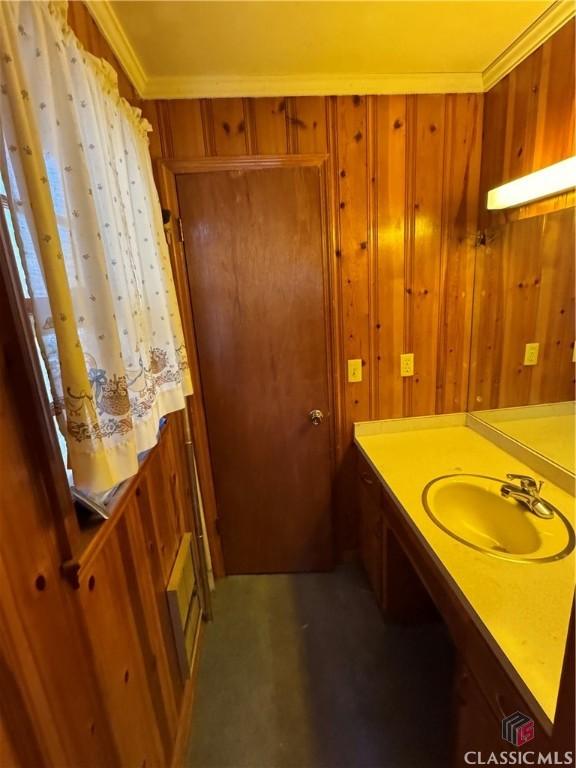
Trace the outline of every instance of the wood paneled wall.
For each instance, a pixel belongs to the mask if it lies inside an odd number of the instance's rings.
[[[152,450],[139,476],[109,522],[104,523],[83,554],[76,589],[62,571],[64,555],[56,534],[55,516],[62,514],[49,490],[47,459],[41,448],[15,328],[9,312],[4,283],[0,277],[0,454],[2,465],[0,492],[0,766],[23,766],[27,768],[153,766],[170,766],[185,710],[185,688],[180,677],[164,590],[183,531],[191,529],[187,516],[191,505],[181,420],[174,414],[165,428],[159,445]]]
[[[466,408],[475,242],[481,151],[482,95],[458,95],[355,97],[323,97],[159,101],[142,102],[143,109],[154,128],[150,144],[152,157],[178,159],[235,155],[327,153],[331,170],[331,219],[338,278],[336,290],[337,370],[343,395],[338,414],[340,457],[338,495],[346,521],[341,527],[344,546],[354,539],[349,459],[353,423],[360,420],[458,411]],[[346,359],[363,359],[363,382],[349,384],[345,379]],[[400,378],[400,353],[415,353],[415,376]]]
[[[331,226],[338,269],[336,296],[336,371],[343,394],[336,413],[340,463],[338,494],[349,522],[354,514],[348,489],[348,457],[354,420],[438,413],[571,397],[573,369],[565,350],[573,341],[574,300],[568,262],[572,223],[568,214],[524,225],[513,222],[573,205],[573,194],[521,209],[507,216],[487,213],[484,202],[488,188],[574,154],[574,24],[572,20],[485,95],[330,97],[149,101],[140,103],[154,129],[149,140],[152,157],[183,159],[233,155],[327,153],[331,167]],[[122,92],[135,104],[137,96],[81,3],[70,3],[70,20],[88,49],[108,59],[119,72]],[[528,371],[519,356],[526,341],[540,340],[542,365]],[[350,384],[345,381],[346,359],[359,357],[364,361],[364,381]],[[401,352],[415,353],[415,377],[402,379],[398,373]],[[475,249],[477,229],[485,231],[485,246]],[[344,547],[352,532],[352,524],[343,524]],[[527,243],[532,248],[529,260],[521,257]],[[538,262],[537,253],[548,253],[546,264]],[[560,293],[551,275],[562,276]],[[208,503],[207,520],[215,514]]]
[[[504,213],[488,212],[485,205],[487,191],[491,188],[576,154],[574,126],[575,76],[575,23],[573,19],[495,86],[485,97],[485,108],[479,221],[484,232],[485,244],[478,248],[474,308],[474,329],[471,353],[470,410],[522,405],[573,399],[575,378],[572,357],[575,337],[574,214],[574,193],[570,192]],[[523,366],[524,347],[527,342],[538,342],[541,348],[537,366]]]
[[[70,577],[77,567],[62,567],[69,551],[59,536],[57,518],[64,513],[54,495],[45,446],[40,436],[35,396],[30,384],[2,270],[0,276],[0,455],[2,470],[0,489],[0,762],[2,768],[104,767],[166,768],[185,745],[193,683],[185,686],[180,675],[164,590],[183,531],[191,529],[191,500],[181,414],[171,414],[158,445],[153,450],[111,519],[92,534],[82,533],[76,585]],[[80,3],[69,3],[71,14],[84,21],[95,42],[106,48]],[[0,259],[8,259],[0,247]]]

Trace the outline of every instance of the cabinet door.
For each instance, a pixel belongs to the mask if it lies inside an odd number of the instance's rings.
[[[360,544],[362,563],[380,606],[382,597],[382,575],[383,571],[382,546],[382,514],[380,504],[380,484],[372,471],[360,456],[358,467],[360,506]]]
[[[466,666],[459,660],[455,678],[454,691],[455,735],[454,742],[453,765],[459,768],[466,764],[464,756],[466,752],[482,752],[486,755],[493,751],[507,750],[507,745],[501,738],[501,722],[493,712],[478,685]]]

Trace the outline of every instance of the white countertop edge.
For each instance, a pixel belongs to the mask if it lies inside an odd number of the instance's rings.
[[[567,469],[549,459],[476,415],[469,412],[457,412],[457,413],[367,421],[354,423],[354,438],[420,430],[466,426],[501,449],[509,453],[551,482],[573,496],[576,492],[576,476]]]
[[[464,412],[457,413],[411,417],[402,417],[390,419],[366,421],[354,423],[354,437],[359,437],[398,432],[402,432],[426,429],[436,429],[445,427],[466,426],[467,424],[466,419],[468,414]]]

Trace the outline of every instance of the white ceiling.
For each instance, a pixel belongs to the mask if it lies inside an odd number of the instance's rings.
[[[342,0],[258,1],[233,0],[187,1],[159,0],[94,0],[87,5],[134,84],[144,97],[157,98],[207,96],[298,95],[302,94],[482,91],[502,76],[574,14],[574,0]]]

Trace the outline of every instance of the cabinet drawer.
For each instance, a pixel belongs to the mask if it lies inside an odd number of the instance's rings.
[[[381,494],[381,485],[377,476],[362,454],[358,451],[357,460],[357,473],[360,484],[377,504],[380,504]]]

